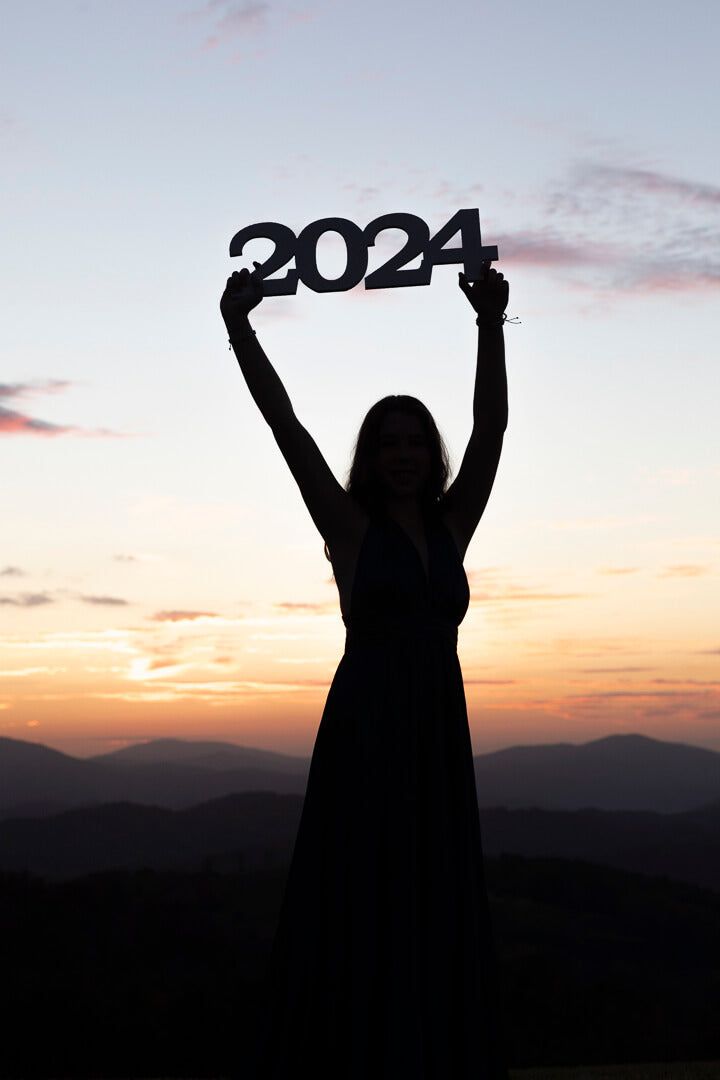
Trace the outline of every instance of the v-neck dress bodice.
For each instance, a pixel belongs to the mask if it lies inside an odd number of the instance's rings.
[[[405,529],[387,515],[370,519],[358,556],[351,592],[349,616],[343,620],[348,631],[372,621],[393,623],[407,621],[407,631],[412,634],[413,625],[424,621],[443,623],[454,630],[457,641],[457,629],[468,609],[470,597],[467,579],[455,542],[446,524],[439,518],[425,517],[425,534],[429,563],[427,574],[416,545]]]
[[[257,1080],[283,1080],[303,1069],[319,1080],[507,1080],[499,974],[486,889],[472,752],[462,674],[457,653],[457,630],[470,604],[468,582],[453,536],[441,518],[426,518],[429,574],[412,539],[398,523],[386,517],[371,517],[358,556],[346,625],[345,650],[332,680],[314,745],[303,808],[285,888],[270,962],[268,1007]]]

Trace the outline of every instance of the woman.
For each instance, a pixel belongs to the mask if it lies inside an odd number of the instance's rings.
[[[331,1080],[507,1080],[498,970],[484,878],[479,817],[463,681],[457,653],[457,628],[468,608],[470,595],[462,560],[492,490],[507,422],[507,393],[503,331],[509,284],[487,264],[472,286],[461,272],[458,283],[478,315],[478,347],[473,429],[458,476],[447,490],[448,454],[431,414],[417,398],[392,394],[373,405],[360,427],[346,489],[338,484],[314,441],[296,417],[286,391],[257,340],[247,315],[263,298],[258,263],[229,277],[220,306],[243,375],[291,470],[333,566],[346,633],[345,651],[331,684],[315,742],[303,806],[270,963],[269,1005],[261,1038],[258,1080],[285,1080],[299,1070]]]

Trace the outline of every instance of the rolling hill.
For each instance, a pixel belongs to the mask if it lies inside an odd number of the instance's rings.
[[[122,803],[80,808],[42,819],[24,818],[0,822],[0,871],[27,871],[41,876],[64,878],[113,869],[196,870],[209,867],[220,872],[288,867],[303,805],[303,796],[255,792],[232,795],[182,810]],[[557,811],[530,809],[483,808],[480,812],[484,856],[511,853],[533,858],[554,857],[580,860],[649,875],[667,877],[720,891],[720,815],[716,806],[678,814],[595,810]]]
[[[79,806],[125,801],[179,809],[231,794],[260,791],[304,795],[310,759],[227,743],[166,739],[147,742],[83,760],[35,743],[0,737],[0,818],[46,815]],[[480,807],[531,808],[554,810],[601,809],[611,811],[647,811],[670,814],[693,810],[720,799],[720,752],[629,734],[610,736],[583,744],[516,746],[474,757],[477,796]]]

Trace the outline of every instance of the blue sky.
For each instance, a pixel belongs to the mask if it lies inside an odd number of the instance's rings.
[[[0,420],[5,516],[0,544],[0,732],[82,753],[157,735],[203,736],[309,753],[344,637],[336,591],[316,527],[228,348],[217,304],[228,273],[270,253],[260,240],[239,261],[228,258],[229,239],[244,225],[273,219],[299,230],[320,217],[343,216],[361,226],[389,211],[415,212],[435,231],[459,208],[478,206],[485,242],[497,244],[511,291],[509,311],[523,321],[506,329],[510,415],[496,486],[465,561],[473,599],[458,642],[476,751],[520,742],[581,741],[623,729],[720,748],[718,438],[719,124],[715,66],[720,10],[714,3],[507,3],[210,3],[51,3],[6,7],[0,53],[2,275]],[[430,287],[316,294],[300,286],[296,297],[266,298],[252,321],[296,408],[342,483],[359,423],[373,402],[389,393],[414,393],[431,408],[458,468],[471,427],[476,327],[452,266],[436,267]],[[327,233],[317,258],[330,277],[342,269],[342,247]],[[371,270],[399,245],[397,233],[369,253]]]

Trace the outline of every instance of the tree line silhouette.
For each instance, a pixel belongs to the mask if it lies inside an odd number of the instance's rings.
[[[217,871],[210,860],[197,872],[143,870],[99,873],[60,882],[19,873],[0,874],[0,933],[3,944],[0,995],[3,1035],[0,1069],[2,1076],[105,1077],[152,1076],[242,1077],[251,1065],[256,1031],[266,1003],[265,966],[279,910],[286,868]],[[526,858],[508,854],[486,858],[487,886],[501,959],[503,1004],[509,1023],[510,1067],[653,1061],[713,1060],[720,1058],[720,894],[666,878],[651,877],[575,860]]]

